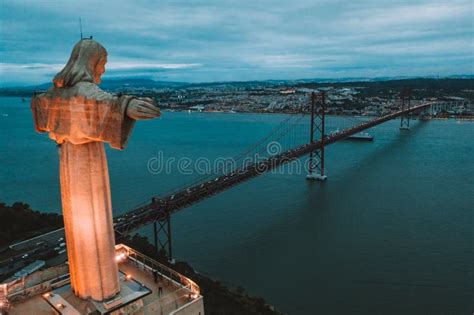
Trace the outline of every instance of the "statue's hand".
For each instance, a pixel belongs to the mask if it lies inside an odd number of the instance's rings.
[[[128,105],[126,113],[128,117],[137,120],[142,120],[151,119],[160,116],[159,108],[154,105],[153,99],[147,98],[141,98],[137,99],[132,99]]]

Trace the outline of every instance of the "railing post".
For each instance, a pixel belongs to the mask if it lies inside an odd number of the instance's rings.
[[[319,140],[321,144],[320,148],[310,152],[308,167],[309,168],[307,178],[309,180],[316,180],[323,181],[327,179],[324,169],[325,151],[324,153],[325,139],[325,93],[323,92],[316,94],[312,91],[311,98],[310,137],[310,145],[314,145],[315,141],[314,132],[319,132],[320,136]],[[316,103],[318,106],[316,109]]]

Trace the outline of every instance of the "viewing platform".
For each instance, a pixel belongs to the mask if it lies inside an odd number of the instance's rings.
[[[118,244],[116,248],[116,261],[118,262],[121,292],[113,298],[103,302],[80,299],[73,294],[70,284],[67,263],[62,265],[35,272],[28,276],[1,285],[4,293],[4,310],[8,309],[8,314],[32,314],[39,315],[62,314],[66,315],[91,314],[159,314],[182,315],[190,314],[197,315],[204,315],[204,309],[203,298],[200,294],[199,286],[190,279],[123,244]]]

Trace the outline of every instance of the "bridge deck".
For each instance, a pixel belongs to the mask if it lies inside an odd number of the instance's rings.
[[[302,145],[296,148],[268,158],[258,162],[247,165],[227,174],[215,178],[186,188],[173,194],[161,198],[157,198],[156,201],[131,211],[114,219],[114,228],[119,238],[140,227],[156,221],[164,220],[167,215],[178,211],[213,195],[226,190],[232,187],[305,155],[322,147],[324,141],[324,146],[331,144],[344,139],[352,135],[390,120],[409,113],[422,110],[432,105],[431,102],[392,113],[332,134],[319,141],[309,144]]]

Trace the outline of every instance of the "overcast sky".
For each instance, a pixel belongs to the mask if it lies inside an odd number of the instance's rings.
[[[91,35],[106,47],[109,53],[106,78],[125,76],[149,77],[157,80],[198,82],[211,81],[318,78],[449,75],[474,73],[474,12],[472,0],[447,0],[443,1],[403,0],[393,1],[371,0],[266,0],[236,1],[214,0],[203,1],[157,0],[72,1],[34,0],[0,0],[0,39],[0,85],[33,84],[48,82],[65,64],[75,43],[79,40],[79,17],[82,17],[84,35]]]

